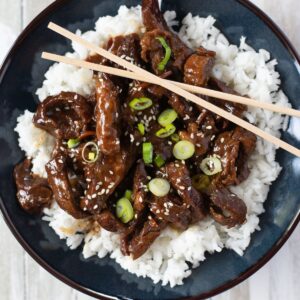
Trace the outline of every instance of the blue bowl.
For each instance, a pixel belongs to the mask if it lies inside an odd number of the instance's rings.
[[[46,51],[63,54],[70,49],[70,42],[47,29],[48,22],[53,21],[73,31],[78,28],[84,31],[92,29],[96,20],[101,16],[116,14],[120,5],[132,6],[139,4],[139,0],[59,0],[47,8],[27,27],[18,39],[5,61],[0,72],[0,177],[0,206],[6,222],[17,239],[28,253],[40,264],[52,274],[69,285],[96,298],[105,299],[112,297],[123,299],[201,299],[215,295],[239,283],[255,272],[275,254],[288,238],[300,219],[300,184],[300,159],[282,151],[278,151],[277,158],[283,169],[279,177],[272,187],[265,205],[266,212],[260,216],[261,231],[253,234],[251,242],[243,258],[231,251],[225,250],[218,254],[208,255],[206,260],[185,281],[184,285],[173,288],[163,287],[159,284],[153,284],[151,280],[139,278],[123,270],[113,261],[107,258],[103,259],[93,258],[84,261],[80,249],[71,252],[49,226],[38,217],[29,216],[20,209],[15,197],[16,191],[12,174],[13,168],[24,156],[18,146],[17,137],[13,130],[16,124],[16,119],[25,109],[34,110],[38,102],[34,92],[43,83],[43,75],[51,63],[41,59],[41,52]],[[279,63],[277,68],[281,75],[283,89],[296,109],[300,106],[300,102],[295,100],[300,96],[300,73],[299,58],[289,41],[273,22],[262,12],[246,0],[193,0],[185,1],[165,0],[162,7],[163,10],[176,10],[180,20],[189,12],[202,16],[213,15],[217,20],[217,27],[221,29],[229,39],[231,43],[238,44],[241,36],[246,36],[249,44],[257,50],[261,48],[267,49]],[[283,133],[283,139],[300,148],[297,119],[291,119],[288,132]]]

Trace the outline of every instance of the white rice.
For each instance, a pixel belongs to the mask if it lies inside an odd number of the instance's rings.
[[[251,235],[255,230],[259,230],[259,220],[258,215],[264,212],[263,204],[266,199],[270,186],[280,172],[281,168],[275,160],[275,146],[259,139],[256,150],[249,162],[251,170],[249,178],[239,186],[231,187],[233,191],[245,201],[248,209],[247,222],[241,226],[230,229],[219,225],[209,218],[194,225],[182,233],[167,228],[144,255],[135,261],[122,255],[119,248],[119,236],[101,229],[98,233],[91,231],[88,223],[80,220],[76,220],[63,211],[54,203],[51,209],[45,209],[43,217],[61,238],[66,240],[68,246],[73,249],[79,246],[84,239],[83,254],[85,258],[97,255],[102,258],[108,255],[128,271],[142,277],[150,277],[155,283],[161,281],[163,285],[173,286],[183,284],[183,279],[189,276],[191,272],[188,263],[196,268],[205,258],[206,253],[220,252],[224,247],[233,250],[241,256],[250,242]],[[262,49],[257,52],[248,45],[242,36],[239,46],[231,45],[226,38],[214,25],[215,21],[214,17],[201,18],[190,14],[185,17],[179,36],[192,48],[202,46],[217,52],[217,60],[213,72],[214,76],[226,82],[243,95],[247,95],[260,101],[289,106],[288,99],[279,88],[281,82],[278,74],[275,69],[276,60],[270,60],[270,53]],[[56,94],[62,91],[72,91],[86,96],[93,92],[94,85],[92,78],[92,72],[74,67],[61,64],[54,64],[45,75],[46,79],[37,93],[41,101],[47,96]],[[49,135],[33,126],[31,120],[33,114],[27,111],[19,118],[16,130],[20,134],[19,144],[29,157],[33,157],[33,167],[35,173],[45,176],[44,165],[49,160],[53,145],[53,139]],[[140,6],[129,9],[123,6],[119,10],[118,15],[114,17],[109,16],[100,18],[96,24],[95,31],[90,31],[86,33],[77,32],[89,41],[102,45],[112,36],[134,32],[142,33],[144,29],[142,25]],[[280,137],[280,131],[286,123],[283,117],[277,114],[259,109],[249,108],[246,117],[262,129],[276,136]],[[87,51],[77,44],[73,45],[74,52],[67,55],[84,59],[88,55]],[[166,12],[165,17],[169,25],[176,25],[175,12]]]

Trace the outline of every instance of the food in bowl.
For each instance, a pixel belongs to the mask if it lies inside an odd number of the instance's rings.
[[[30,213],[42,213],[43,217],[61,238],[66,239],[71,250],[83,243],[83,254],[86,258],[96,254],[101,258],[108,254],[125,269],[139,276],[149,276],[153,281],[174,286],[181,283],[205,257],[205,252],[221,251],[225,246],[241,255],[249,244],[251,233],[258,228],[258,215],[263,212],[263,202],[266,198],[269,186],[279,174],[281,168],[275,160],[275,147],[257,138],[251,133],[160,87],[151,84],[129,80],[61,64],[55,64],[48,71],[43,85],[37,92],[41,101],[35,113],[26,112],[19,117],[16,129],[20,136],[18,142],[28,157],[15,168],[15,177],[18,190],[17,197],[22,207]],[[276,63],[265,50],[255,51],[247,45],[243,37],[239,47],[230,44],[222,33],[213,25],[215,21],[211,16],[205,18],[186,16],[178,34],[171,29],[171,25],[177,25],[174,12],[160,13],[157,1],[143,0],[142,7],[128,8],[122,5],[117,16],[100,18],[96,24],[96,30],[84,33],[83,37],[121,57],[146,69],[161,77],[235,94],[248,95],[258,100],[289,105],[286,96],[278,89],[280,80],[275,68]],[[240,117],[245,118],[277,136],[284,125],[284,118],[273,113],[207,97],[209,101]],[[101,64],[117,66],[74,43],[74,52],[66,55]]]

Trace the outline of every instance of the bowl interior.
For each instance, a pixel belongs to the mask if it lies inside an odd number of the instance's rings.
[[[277,158],[283,168],[279,178],[272,186],[265,207],[266,211],[260,218],[260,226],[262,230],[253,234],[251,243],[244,256],[240,257],[232,251],[225,250],[218,254],[207,255],[207,260],[202,263],[185,282],[185,284],[176,288],[164,287],[159,284],[153,284],[151,280],[139,278],[121,269],[113,260],[92,258],[84,261],[79,249],[71,252],[49,226],[38,217],[30,217],[19,208],[15,196],[15,188],[12,175],[13,166],[25,156],[18,148],[17,137],[14,130],[16,119],[25,109],[34,110],[38,101],[34,91],[43,83],[43,75],[51,63],[41,59],[41,51],[47,51],[62,54],[70,49],[70,43],[64,39],[46,29],[47,23],[53,21],[73,31],[78,28],[84,31],[92,29],[96,20],[101,16],[116,14],[119,6],[123,4],[130,6],[140,4],[139,0],[88,0],[84,1],[70,0],[62,0],[53,5],[44,15],[36,20],[18,42],[4,64],[0,76],[0,144],[0,191],[2,211],[11,228],[26,249],[41,263],[62,279],[76,287],[124,299],[175,299],[188,296],[207,295],[217,292],[221,288],[244,275],[246,271],[255,266],[261,258],[273,254],[270,250],[284,238],[300,209],[300,187],[298,183],[300,178],[300,159],[279,150]],[[223,31],[231,43],[238,44],[241,36],[246,36],[249,44],[256,49],[264,48],[272,53],[272,57],[278,60],[278,70],[281,75],[283,89],[296,109],[300,106],[300,102],[296,100],[300,92],[300,68],[298,62],[292,53],[282,42],[267,24],[238,0],[191,0],[187,1],[167,0],[163,2],[163,10],[176,10],[179,20],[189,12],[202,16],[213,15],[217,20],[217,27]],[[300,146],[299,137],[297,133],[298,120],[293,118],[290,122],[288,131],[283,134],[283,139],[298,147]]]

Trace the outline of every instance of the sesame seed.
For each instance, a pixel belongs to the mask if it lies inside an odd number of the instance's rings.
[[[91,182],[92,180],[89,178],[86,179],[87,182]]]
[[[208,125],[210,126],[206,126],[206,129],[211,130],[212,128],[212,126]]]
[[[225,139],[223,138],[221,138],[220,142],[223,143]]]
[[[110,170],[109,172],[112,176],[114,174],[113,171]]]
[[[110,190],[111,189],[106,189],[106,190],[105,194],[109,194]]]
[[[97,203],[96,206],[95,204],[93,208],[95,211],[98,207]]]
[[[179,186],[179,189],[184,190],[185,190],[185,187],[183,186]]]
[[[170,141],[167,142],[169,143],[167,144],[172,145],[172,142]]]
[[[190,135],[191,139],[194,139],[194,133],[193,133]]]
[[[93,194],[92,197],[92,199],[95,199],[97,196],[97,194]]]
[[[215,139],[215,135],[214,134],[211,138],[211,142],[212,141]]]
[[[92,199],[90,195],[87,196],[87,197],[90,201]]]
[[[190,187],[192,186],[188,187],[188,191],[191,191],[192,187]]]

